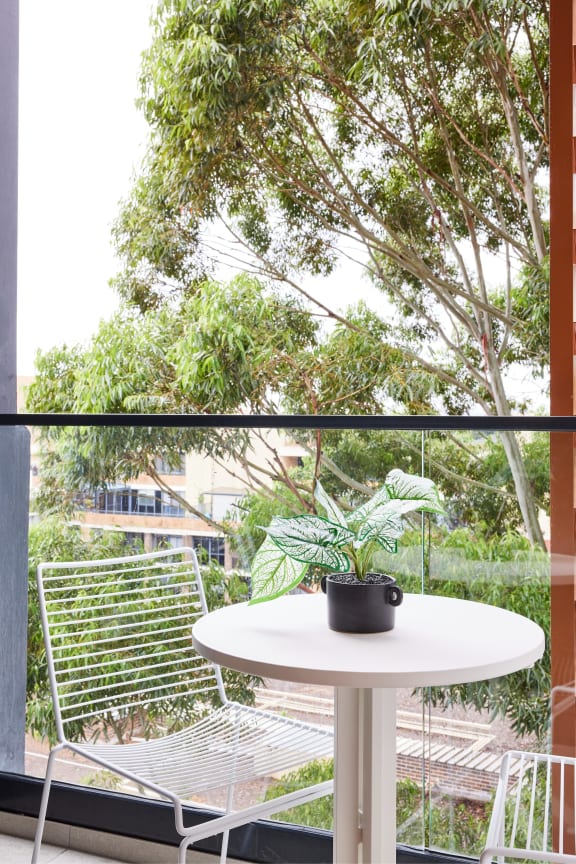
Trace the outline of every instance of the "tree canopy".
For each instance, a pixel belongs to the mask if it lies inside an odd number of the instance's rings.
[[[301,303],[270,290],[254,278],[241,273],[228,284],[205,282],[193,296],[142,312],[127,307],[101,326],[89,344],[83,348],[64,346],[37,356],[37,375],[28,392],[27,405],[32,412],[128,414],[273,413],[279,409],[302,414],[348,413],[352,398],[356,413],[376,414],[385,398],[389,407],[428,408],[428,385],[417,369],[408,381],[403,354],[386,343],[386,324],[362,304],[350,312],[351,328],[340,324],[328,334],[322,334],[316,320]],[[157,455],[170,462],[192,450],[220,459],[230,457],[242,464],[246,476],[257,490],[281,481],[294,490],[277,451],[267,444],[268,464],[255,464],[248,436],[243,430],[186,428],[130,427],[128,416],[124,427],[49,427],[43,462],[43,481],[38,504],[51,513],[67,501],[72,505],[77,491],[129,480],[142,472],[163,484],[153,462]],[[319,467],[323,453],[314,436],[309,446]],[[189,502],[167,489],[185,508],[194,511]],[[387,381],[396,382],[386,391],[381,382]]]
[[[262,2],[161,0],[154,19],[154,39],[143,60],[140,104],[151,129],[145,163],[114,227],[115,238],[124,266],[115,283],[125,300],[145,311],[202,293],[206,275],[227,256],[234,264],[280,283],[307,300],[311,311],[332,319],[362,342],[367,330],[331,304],[315,302],[306,280],[313,274],[335,275],[342,255],[350,256],[382,292],[381,319],[387,349],[401,352],[395,375],[379,380],[383,404],[389,388],[420,376],[428,388],[427,400],[417,399],[419,410],[458,413],[473,410],[504,416],[523,408],[509,374],[521,363],[536,375],[546,371],[548,352],[546,178],[548,150],[547,3],[538,0],[266,0]],[[504,442],[528,534],[541,542],[530,488],[516,439],[507,435]],[[358,411],[353,388],[347,388],[347,411]]]
[[[90,343],[83,348],[56,348],[38,357],[36,377],[28,392],[27,407],[35,412],[127,415],[125,426],[48,426],[42,465],[42,481],[37,505],[47,513],[74,506],[79,492],[104,488],[111,483],[128,482],[143,472],[194,515],[206,519],[193,502],[171,487],[156,468],[156,457],[177,465],[183,452],[204,453],[240,475],[251,490],[280,512],[313,509],[313,488],[316,478],[347,507],[358,507],[393,467],[419,474],[423,469],[422,434],[349,430],[284,430],[288,440],[297,442],[304,459],[299,471],[287,471],[277,445],[260,429],[196,428],[187,421],[195,413],[271,414],[278,410],[312,416],[352,413],[369,415],[396,410],[424,413],[430,409],[430,382],[418,367],[408,370],[401,351],[388,345],[387,325],[362,303],[347,312],[352,328],[340,323],[324,334],[305,307],[267,289],[253,277],[240,275],[226,285],[209,281],[192,297],[144,312],[126,309],[102,324]],[[451,521],[456,525],[475,524],[489,535],[518,529],[522,523],[510,467],[498,436],[435,435],[427,441],[425,463],[447,496]],[[520,442],[537,506],[547,509],[547,441],[545,436]],[[182,426],[130,426],[131,413],[182,416]],[[243,523],[259,510],[254,496],[245,505]],[[258,436],[267,458],[255,457],[252,445]],[[249,533],[232,526],[231,535]],[[247,561],[256,546],[249,541]],[[228,530],[226,524],[214,523],[219,530]]]
[[[456,382],[462,395],[492,411],[496,396],[489,351],[496,350],[499,367],[512,355],[540,363],[546,352],[546,335],[528,351],[520,317],[515,318],[514,293],[535,282],[546,257],[545,192],[540,182],[547,164],[546,8],[543,2],[354,2],[347,0],[190,3],[162,0],[156,17],[154,42],[144,59],[141,104],[151,129],[147,164],[117,222],[116,237],[127,264],[117,283],[127,298],[145,305],[160,302],[168,287],[193,291],[192,262],[201,271],[210,240],[203,229],[213,218],[222,218],[267,274],[288,282],[303,272],[333,272],[342,243],[353,242],[364,251],[363,264],[384,292],[400,303],[404,330],[424,341],[436,339],[469,378]],[[493,296],[488,288],[486,252],[502,253],[500,286]]]

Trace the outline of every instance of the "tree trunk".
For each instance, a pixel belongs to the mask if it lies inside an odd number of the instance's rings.
[[[519,505],[527,535],[530,541],[545,550],[546,546],[538,518],[538,514],[526,468],[516,435],[512,432],[502,432],[500,435],[511,471]],[[510,416],[510,407],[506,393],[497,355],[490,337],[486,360],[490,376],[492,392],[496,409],[498,416]]]
[[[540,545],[543,549],[547,549],[538,519],[537,509],[534,500],[530,483],[517,439],[513,432],[502,432],[500,435],[512,473],[519,505],[528,537],[532,543]]]

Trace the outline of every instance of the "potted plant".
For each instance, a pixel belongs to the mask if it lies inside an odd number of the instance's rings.
[[[432,480],[393,469],[387,476],[384,483],[365,504],[346,515],[317,480],[313,497],[326,515],[306,514],[290,517],[275,517],[265,530],[267,536],[254,558],[251,570],[252,591],[250,604],[274,599],[297,587],[311,565],[317,565],[332,572],[321,580],[323,589],[327,595],[329,626],[333,629],[348,632],[379,632],[392,629],[394,625],[394,608],[402,602],[402,590],[390,575],[370,572],[375,553],[381,548],[393,553],[397,551],[397,542],[404,530],[403,515],[411,511],[445,513],[436,487]]]

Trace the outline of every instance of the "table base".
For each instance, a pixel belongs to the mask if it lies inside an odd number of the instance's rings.
[[[394,864],[396,858],[396,689],[378,689],[337,687],[335,691],[335,772],[334,795],[334,864]]]

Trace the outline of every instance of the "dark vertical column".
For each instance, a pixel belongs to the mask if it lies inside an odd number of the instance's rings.
[[[17,384],[16,373],[16,320],[17,210],[18,82],[18,0],[0,0],[0,115],[2,119],[0,128],[0,413],[16,413]]]
[[[14,426],[0,427],[0,770],[24,772],[24,747],[26,680],[27,589],[27,545],[29,466],[29,435],[25,428]],[[18,0],[0,0],[0,167],[0,413],[15,413],[17,404],[16,333],[17,189],[18,57]]]
[[[24,427],[9,426],[0,428],[0,681],[0,770],[24,773],[25,716],[26,702],[27,594],[28,555],[27,544],[30,435]]]
[[[573,65],[574,51],[572,33],[573,10],[576,0],[550,0],[550,81],[551,167],[550,176],[551,214],[551,281],[550,290],[551,312],[550,335],[551,375],[551,414],[574,415],[574,322],[573,300],[575,259],[572,186],[574,169],[573,158]],[[551,550],[552,554],[551,583],[551,628],[552,686],[574,686],[576,649],[574,574],[575,529],[574,490],[575,476],[574,441],[572,435],[557,433],[551,436]],[[576,756],[576,714],[573,700],[552,719],[553,752]],[[572,794],[565,814],[573,813],[574,802]],[[573,833],[573,818],[567,818],[565,827]],[[568,848],[573,851],[573,835],[568,840]],[[555,819],[555,833],[557,838],[558,823]],[[557,777],[554,791],[558,792]]]

